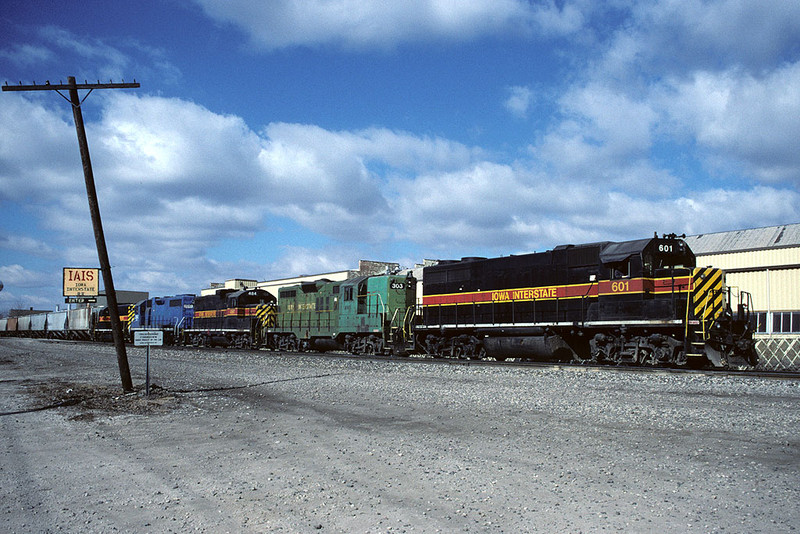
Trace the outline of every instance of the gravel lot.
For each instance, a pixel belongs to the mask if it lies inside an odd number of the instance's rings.
[[[800,382],[698,375],[634,374],[578,369],[531,369],[426,364],[404,361],[366,361],[267,353],[152,349],[152,394],[122,394],[113,346],[2,338],[0,356],[0,532],[580,532],[788,532],[800,530]],[[134,383],[144,388],[144,348],[128,348]]]

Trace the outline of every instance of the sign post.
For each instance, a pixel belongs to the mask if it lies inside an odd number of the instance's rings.
[[[138,330],[134,332],[134,346],[146,346],[146,395],[149,396],[150,382],[150,346],[163,346],[163,332],[160,330]]]

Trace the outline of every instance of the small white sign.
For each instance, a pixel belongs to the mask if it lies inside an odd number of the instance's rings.
[[[134,332],[134,346],[159,346],[163,345],[163,332],[159,330],[138,330]]]

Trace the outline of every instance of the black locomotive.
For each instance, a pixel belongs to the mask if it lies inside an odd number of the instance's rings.
[[[229,346],[239,348],[254,348],[260,343],[259,334],[261,330],[259,312],[277,300],[270,293],[262,289],[248,289],[239,291],[231,290],[219,290],[211,295],[194,298],[194,315],[191,328],[184,330],[186,342],[196,346]]]
[[[732,367],[757,364],[749,320],[749,294],[740,291],[735,314],[731,308],[732,290],[724,286],[724,274],[720,269],[696,267],[695,256],[685,242],[673,234],[641,240],[560,246],[546,252],[495,258],[469,258],[425,268],[423,297],[416,327],[417,346],[424,352],[439,356],[505,359],[511,357],[539,360],[560,360],[647,365]]]

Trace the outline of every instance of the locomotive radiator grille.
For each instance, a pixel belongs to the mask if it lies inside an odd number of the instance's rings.
[[[716,319],[723,311],[724,304],[723,291],[723,273],[720,269],[705,267],[703,268],[696,268],[693,275],[693,307],[694,317],[705,322],[711,320]]]

